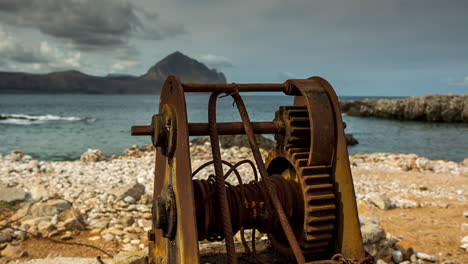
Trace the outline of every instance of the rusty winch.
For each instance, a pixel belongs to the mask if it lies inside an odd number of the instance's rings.
[[[289,80],[281,84],[195,84],[181,83],[175,76],[170,76],[165,82],[160,96],[159,113],[153,116],[150,126],[132,126],[132,135],[138,136],[149,135],[156,150],[153,210],[153,228],[149,232],[149,254],[151,263],[200,263],[199,241],[225,241],[228,263],[237,263],[236,252],[233,236],[240,230],[249,229],[267,234],[274,250],[298,263],[369,263],[374,261],[366,255],[363,246],[353,185],[338,98],[330,84],[320,77]],[[282,92],[289,96],[294,96],[294,105],[277,108],[273,122],[251,122],[241,96],[242,92]],[[251,160],[243,160],[233,164],[221,159],[218,135],[229,135],[245,134],[248,139],[256,165]],[[208,123],[188,123],[185,93],[211,93],[208,110]],[[189,136],[210,135],[213,160],[192,171],[190,157]],[[242,122],[231,122],[217,123],[216,118],[216,103],[220,95],[232,97],[238,109]],[[254,134],[274,134],[277,144],[265,163],[263,162]],[[237,169],[243,163],[253,167],[256,179],[248,183],[243,183]],[[192,179],[202,168],[210,165],[214,166],[215,174],[207,179],[198,180]],[[226,182],[224,178],[233,173],[238,177],[239,185],[232,185]]]

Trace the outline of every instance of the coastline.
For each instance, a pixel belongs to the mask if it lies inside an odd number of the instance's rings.
[[[63,199],[73,204],[62,211],[55,211],[54,215],[30,215],[13,223],[13,227],[26,229],[30,232],[59,239],[82,240],[86,242],[104,246],[113,252],[128,251],[145,248],[147,243],[146,232],[151,226],[151,205],[154,165],[154,151],[151,145],[128,147],[121,156],[114,156],[107,158],[98,150],[91,150],[83,154],[81,160],[69,161],[36,161],[24,152],[16,151],[9,155],[0,156],[0,187],[9,189],[22,190],[24,194],[15,204],[14,210],[4,210],[1,215],[0,225],[25,213],[24,204],[33,204],[36,211],[64,206]],[[463,211],[467,211],[468,189],[466,182],[468,178],[468,158],[461,162],[431,160],[412,154],[381,153],[367,154],[350,155],[350,162],[353,174],[356,194],[362,225],[379,226],[371,232],[378,232],[380,238],[375,241],[375,236],[365,237],[367,251],[381,259],[388,260],[392,258],[392,252],[396,250],[396,244],[403,239],[409,239],[417,250],[434,256],[437,260],[448,259],[462,263],[468,260],[466,254],[460,247],[460,236],[468,235],[463,229]],[[426,232],[439,234],[440,217],[450,213],[457,214],[455,231],[450,228],[438,243],[424,239],[424,234],[416,234],[398,225],[398,221],[407,221],[408,228],[413,224],[427,227]],[[202,145],[191,144],[192,168],[196,168],[212,157],[209,142]],[[235,146],[221,150],[222,158],[231,162],[247,158],[252,159],[249,148]],[[13,230],[11,240],[0,244],[9,245],[15,241],[34,257],[47,257],[33,248],[34,239],[27,239],[21,243],[26,237]],[[253,178],[251,169],[247,165],[239,170],[244,182]],[[425,221],[425,215],[435,211],[440,216],[433,223]],[[204,178],[213,173],[213,168],[206,168],[198,177]],[[228,177],[229,182],[236,184],[235,177]],[[268,155],[268,151],[262,150],[264,158]],[[74,212],[74,216],[70,218],[70,210]],[[443,252],[444,256],[438,256],[439,252]],[[410,214],[414,219],[408,221]],[[45,225],[44,221],[52,224]]]

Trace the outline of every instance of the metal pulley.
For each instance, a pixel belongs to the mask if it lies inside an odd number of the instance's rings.
[[[153,227],[149,234],[149,254],[151,263],[200,263],[198,241],[225,241],[228,264],[237,262],[233,236],[238,230],[251,229],[267,234],[273,247],[280,253],[299,263],[372,263],[373,259],[366,256],[363,246],[353,185],[338,98],[329,83],[320,77],[297,80],[289,80],[281,84],[184,84],[172,75],[165,82],[160,96],[159,113],[153,116],[150,126],[132,126],[132,136],[151,136],[156,152],[153,209]],[[270,122],[251,122],[241,96],[242,92],[282,92],[287,96],[294,96],[294,104],[276,109],[275,119]],[[245,134],[249,141],[255,163],[249,160],[242,160],[234,164],[222,160],[219,147],[219,135],[229,135]],[[212,93],[208,105],[208,123],[188,123],[185,96],[187,92]],[[213,159],[192,172],[190,159],[189,136],[210,135]],[[231,96],[237,106],[242,122],[217,123],[216,118],[216,102],[221,93]],[[274,134],[277,144],[265,163],[263,162],[254,134]],[[251,165],[255,180],[243,184],[237,167],[244,164]],[[195,180],[194,176],[206,166],[214,166],[215,175],[207,179]],[[239,181],[238,185],[227,184],[224,179],[233,173]],[[224,173],[223,166],[227,166],[228,172]]]

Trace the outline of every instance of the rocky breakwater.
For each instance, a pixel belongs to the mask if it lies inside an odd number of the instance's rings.
[[[393,119],[404,120],[429,121],[434,122],[468,122],[468,95],[429,95],[425,96],[419,96],[402,99],[367,99],[360,101],[346,101],[340,103],[342,112],[352,116],[373,117]]]
[[[0,262],[4,259],[22,258],[28,255],[27,248],[23,248],[23,242],[31,237],[43,237],[66,241],[85,236],[90,242],[109,242],[116,243],[121,251],[131,251],[145,248],[148,244],[146,232],[151,228],[151,206],[154,169],[154,148],[150,145],[129,147],[121,156],[106,157],[100,150],[89,150],[77,161],[52,162],[35,160],[25,153],[17,150],[6,156],[0,156],[0,194],[9,193],[8,197],[0,196],[2,207],[11,209],[11,214],[0,214]],[[376,177],[375,171],[383,169],[387,172],[408,173],[416,169],[429,172],[457,172],[458,176],[466,171],[465,163],[459,163],[431,161],[420,157],[395,154],[393,159],[390,154],[360,154],[351,158],[358,201],[378,204],[382,204],[369,193],[376,192],[391,197],[388,208],[405,207],[392,200],[399,201],[396,185],[384,184]],[[404,239],[400,236],[396,237],[385,232],[381,224],[373,218],[361,218],[361,228],[367,251],[381,261],[399,263],[407,261],[414,263],[434,262],[439,260],[422,253],[408,253],[397,245]],[[190,143],[192,170],[211,159],[211,147],[209,141],[198,145]],[[221,149],[221,155],[224,160],[234,162],[244,159],[253,160],[250,148],[233,146]],[[459,188],[446,192],[439,187],[432,190],[430,186],[428,191],[418,191],[436,197],[456,196]],[[253,170],[248,166],[241,166],[239,170],[243,183],[253,179]],[[206,178],[215,172],[211,166],[198,173],[197,178]],[[373,173],[373,179],[368,179],[360,174],[360,170],[368,170]],[[209,250],[210,244],[200,243],[202,250]],[[437,206],[418,202],[416,207]],[[237,185],[236,177],[228,177],[228,181]],[[258,242],[265,241],[265,236],[258,236]],[[267,157],[268,151],[261,150],[262,156]],[[412,184],[400,186],[410,188]],[[424,248],[419,249],[425,253]]]

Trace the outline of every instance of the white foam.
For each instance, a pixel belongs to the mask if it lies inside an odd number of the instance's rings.
[[[78,121],[83,120],[82,118],[78,117],[70,116],[72,117],[65,117],[54,115],[49,114],[45,115],[36,115],[16,114],[0,114],[0,124],[10,124],[21,125],[40,124],[45,123],[49,121]]]

